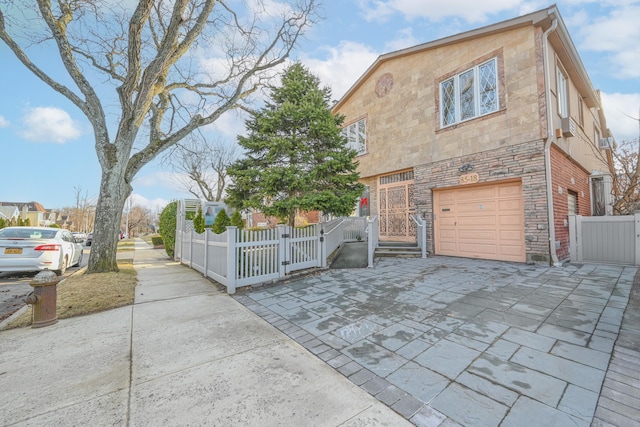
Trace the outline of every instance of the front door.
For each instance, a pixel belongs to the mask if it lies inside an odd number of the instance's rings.
[[[410,217],[411,214],[415,213],[414,199],[414,186],[413,171],[406,171],[380,177],[379,188],[379,216],[380,232],[379,236],[380,240],[388,241],[416,242],[416,225]]]

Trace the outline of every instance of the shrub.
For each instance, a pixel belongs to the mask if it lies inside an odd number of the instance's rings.
[[[159,223],[159,234],[161,235],[167,255],[172,258],[174,257],[175,243],[176,231],[177,213],[178,201],[173,201],[164,208],[160,216]]]
[[[205,230],[205,221],[203,216],[202,209],[203,208],[199,207],[196,215],[193,220],[193,222],[194,230],[198,233],[203,233]]]
[[[156,248],[162,247],[164,244],[162,237],[158,236],[154,236],[151,240],[152,240],[152,245]]]
[[[232,216],[230,225],[238,227],[239,229],[243,229],[244,227],[244,223],[242,219],[242,217],[239,210],[236,210],[234,214]]]
[[[220,234],[225,232],[227,226],[231,225],[231,221],[228,215],[224,209],[218,213],[213,225],[212,230],[215,234]]]

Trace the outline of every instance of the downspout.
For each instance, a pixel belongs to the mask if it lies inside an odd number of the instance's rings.
[[[557,18],[555,14],[556,9],[554,7],[549,15],[553,15],[551,27],[544,32],[542,37],[543,47],[543,58],[545,86],[545,96],[547,115],[547,138],[544,149],[547,192],[549,239],[549,249],[553,266],[558,267],[562,265],[558,259],[556,249],[555,218],[553,204],[553,191],[551,167],[550,150],[553,135],[552,128],[552,110],[550,102],[551,98],[550,91],[550,70],[548,58],[548,35],[557,28]]]

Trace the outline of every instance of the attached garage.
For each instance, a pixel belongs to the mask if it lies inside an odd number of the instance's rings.
[[[487,185],[458,187],[450,189],[434,190],[434,227],[435,253],[439,255],[521,262],[526,262],[526,253],[524,233],[524,208],[521,181],[510,181]]]

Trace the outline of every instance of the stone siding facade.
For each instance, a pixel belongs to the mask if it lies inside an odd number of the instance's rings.
[[[480,181],[476,185],[496,183],[507,180],[520,180],[522,184],[524,207],[525,234],[527,262],[544,264],[548,265],[550,261],[549,248],[548,216],[544,159],[544,141],[538,140],[473,154],[428,164],[421,165],[414,167],[416,213],[425,218],[431,227],[428,231],[428,251],[433,253],[434,247],[433,189],[442,189],[460,186],[459,178],[463,173],[458,170],[462,165],[471,164],[473,172],[479,175]]]

